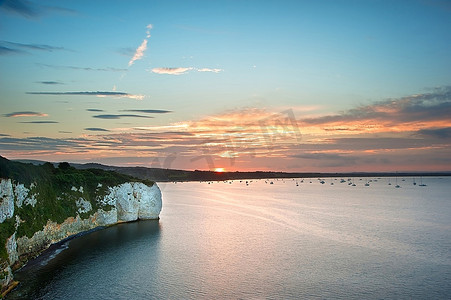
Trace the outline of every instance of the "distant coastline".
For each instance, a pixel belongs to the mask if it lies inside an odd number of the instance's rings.
[[[78,169],[100,169],[114,171],[141,179],[149,180],[159,182],[166,182],[213,181],[236,180],[256,179],[287,178],[320,178],[341,177],[345,178],[354,177],[418,177],[445,176],[451,176],[451,171],[437,172],[337,172],[333,173],[313,172],[290,172],[262,171],[242,172],[238,171],[234,172],[220,172],[196,170],[194,171],[171,169],[139,167],[125,167],[111,166],[95,163],[80,164],[76,163],[70,163],[70,165]],[[41,164],[45,163],[44,161],[32,160],[17,160],[24,163]]]

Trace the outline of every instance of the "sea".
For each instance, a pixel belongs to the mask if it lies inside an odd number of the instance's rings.
[[[18,271],[14,277],[21,283],[6,299],[272,299],[451,299],[451,177],[407,178],[324,178],[243,180],[212,182],[159,183],[163,196],[163,207],[159,220],[141,221],[118,225],[92,232],[56,245]]]

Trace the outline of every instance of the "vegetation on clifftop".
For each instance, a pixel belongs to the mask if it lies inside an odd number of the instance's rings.
[[[16,239],[25,236],[31,237],[36,232],[41,230],[49,220],[59,223],[70,217],[74,217],[79,214],[81,218],[86,218],[93,212],[100,208],[107,210],[111,207],[101,206],[96,199],[103,198],[108,192],[109,188],[126,182],[142,182],[148,185],[153,185],[151,181],[138,179],[124,174],[96,169],[79,170],[72,167],[67,163],[61,163],[56,167],[50,163],[39,165],[28,164],[10,161],[0,156],[0,178],[9,178],[16,184],[22,184],[29,190],[28,198],[34,195],[37,203],[33,206],[25,203],[18,207],[15,200],[14,215],[20,218],[17,229]],[[14,216],[0,224],[0,263],[8,258],[5,246],[7,240],[16,230],[16,220]],[[76,201],[81,198],[91,203],[92,211],[85,213],[78,213]]]

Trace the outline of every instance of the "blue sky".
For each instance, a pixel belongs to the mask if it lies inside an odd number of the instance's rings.
[[[451,169],[450,147],[451,85],[451,1],[113,1],[0,1],[0,151],[5,157],[87,162],[92,161],[121,165],[169,165],[174,168],[203,169],[223,167],[229,170],[246,170],[250,169],[296,171]]]

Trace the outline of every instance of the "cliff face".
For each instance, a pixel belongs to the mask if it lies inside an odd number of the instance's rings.
[[[0,287],[4,290],[13,280],[12,270],[24,264],[30,258],[36,256],[51,245],[75,234],[101,226],[105,226],[142,219],[158,219],[162,207],[161,192],[157,185],[151,182],[122,181],[128,178],[121,177],[117,181],[114,173],[107,173],[91,170],[89,174],[82,171],[52,169],[50,174],[45,181],[38,176],[30,179],[28,184],[9,178],[0,178]],[[93,171],[97,180],[93,180],[92,175]],[[68,181],[77,184],[67,185]],[[6,177],[3,171],[0,177]]]

